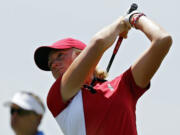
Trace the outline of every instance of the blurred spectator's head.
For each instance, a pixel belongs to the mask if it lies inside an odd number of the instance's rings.
[[[11,100],[11,101],[5,103],[5,105],[10,107],[11,121],[11,126],[15,133],[18,134],[34,134],[36,133],[41,122],[42,117],[45,111],[45,108],[40,98],[36,95],[32,93],[22,91],[24,92],[19,92],[15,94]]]

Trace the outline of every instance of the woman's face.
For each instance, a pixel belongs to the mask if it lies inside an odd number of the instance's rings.
[[[55,79],[59,78],[58,77],[63,75],[63,74],[67,69],[73,61],[77,56],[77,55],[74,50],[73,48],[69,48],[71,49],[58,50],[54,51],[54,50],[50,52],[48,61],[48,65]]]

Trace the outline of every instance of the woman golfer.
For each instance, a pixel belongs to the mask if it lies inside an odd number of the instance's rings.
[[[151,79],[158,69],[162,61],[170,49],[172,42],[172,38],[166,31],[143,14],[141,13],[135,13],[130,16],[121,17],[111,24],[103,29],[93,36],[90,42],[87,46],[80,41],[72,38],[67,38],[56,42],[50,46],[43,46],[37,49],[34,56],[37,65],[41,70],[50,71],[56,80],[49,91],[47,99],[47,104],[54,117],[61,128],[65,135],[137,135],[136,124],[136,104],[138,100],[147,89],[149,88]],[[132,65],[123,73],[110,81],[96,81],[93,88],[97,93],[90,92],[88,88],[82,87],[85,85],[89,85],[94,77],[98,77],[104,80],[104,73],[96,71],[96,67],[104,52],[114,43],[115,39],[119,36],[126,38],[127,34],[131,27],[135,28],[143,32],[150,41],[151,43],[150,47]]]

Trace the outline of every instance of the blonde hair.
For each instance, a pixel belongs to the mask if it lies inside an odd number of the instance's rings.
[[[108,75],[108,73],[107,72],[103,70],[98,68],[97,66],[94,72],[94,76],[97,78],[102,79],[106,79]]]

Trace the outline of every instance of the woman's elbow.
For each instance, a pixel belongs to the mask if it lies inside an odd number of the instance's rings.
[[[172,44],[173,40],[171,35],[167,34],[169,35],[164,36],[163,39],[162,38],[164,45],[165,43],[167,47],[170,48]]]
[[[173,40],[171,35],[167,34],[165,34],[161,36],[154,41],[154,45],[158,48],[160,49],[161,48],[163,50],[167,50],[168,51],[172,45]]]
[[[106,50],[106,43],[104,39],[100,36],[97,35],[95,36],[91,39],[90,44],[96,48],[95,50],[100,51],[101,50],[105,51],[103,50]]]

